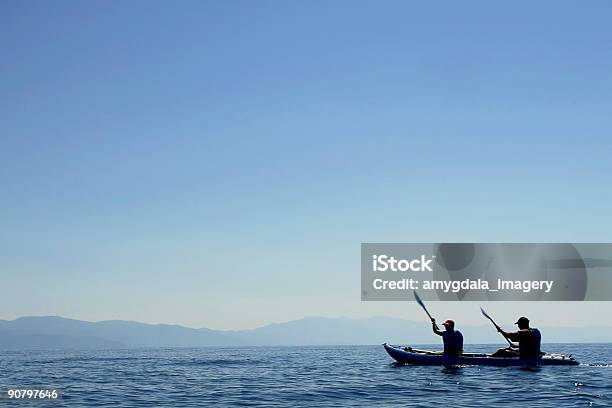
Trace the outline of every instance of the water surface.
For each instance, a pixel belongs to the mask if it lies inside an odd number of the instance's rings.
[[[612,407],[612,344],[571,345],[567,343],[543,346],[546,351],[573,353],[583,364],[575,367],[544,367],[533,372],[515,368],[479,367],[474,366],[458,368],[401,366],[394,363],[381,346],[183,348],[81,351],[44,351],[0,352],[0,386],[3,394],[0,404],[8,406],[66,407],[93,406],[123,407],[268,406],[329,407],[346,406],[408,406],[421,407],[444,405],[456,407],[491,406],[570,407]],[[62,397],[55,401],[6,401],[7,387],[28,388],[58,388]],[[495,346],[467,346],[468,351],[487,352]]]

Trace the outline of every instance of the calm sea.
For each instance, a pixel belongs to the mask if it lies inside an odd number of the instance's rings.
[[[278,406],[329,407],[348,406],[438,406],[461,407],[488,406],[561,407],[612,407],[612,344],[573,345],[569,344],[544,346],[547,351],[573,353],[583,364],[575,367],[544,367],[536,371],[528,371],[517,368],[473,367],[457,368],[400,366],[393,363],[381,346],[272,347],[140,349],[134,350],[0,352],[0,406],[61,407],[97,406],[106,407]],[[57,401],[16,401],[7,399],[7,388],[59,389],[60,397]],[[491,351],[494,346],[469,346],[469,351]]]

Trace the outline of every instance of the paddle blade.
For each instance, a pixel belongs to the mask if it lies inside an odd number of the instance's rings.
[[[425,312],[430,319],[433,319],[431,315],[428,311],[426,307],[421,299],[418,295],[416,291],[416,289],[413,293],[416,301],[421,307]]]
[[[491,318],[485,311],[481,306],[480,308],[481,312],[487,319],[491,320]]]
[[[417,293],[416,291],[417,290],[413,291],[414,296],[416,301],[421,307],[425,309],[425,306],[421,299]]]

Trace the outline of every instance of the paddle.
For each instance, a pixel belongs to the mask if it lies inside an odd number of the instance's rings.
[[[495,327],[498,331],[501,330],[501,327],[495,323],[495,321],[486,313],[482,307],[480,307],[481,312],[485,317],[491,321],[491,322]],[[511,341],[502,333],[500,332],[508,342],[510,346],[511,347],[515,347]]]
[[[422,308],[428,316],[431,321],[434,322],[435,320],[428,311],[425,305],[415,290],[414,292],[414,296],[416,301]],[[439,330],[439,329],[436,323],[436,329]]]

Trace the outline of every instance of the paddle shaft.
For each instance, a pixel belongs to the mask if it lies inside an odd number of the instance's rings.
[[[491,321],[491,322],[500,333],[507,341],[511,347],[514,347],[513,343],[501,332],[501,327],[498,325],[496,323],[485,311],[481,308],[482,313],[485,317]]]
[[[425,304],[420,303],[421,306],[429,318],[430,320],[434,320],[433,318],[424,305]]]

